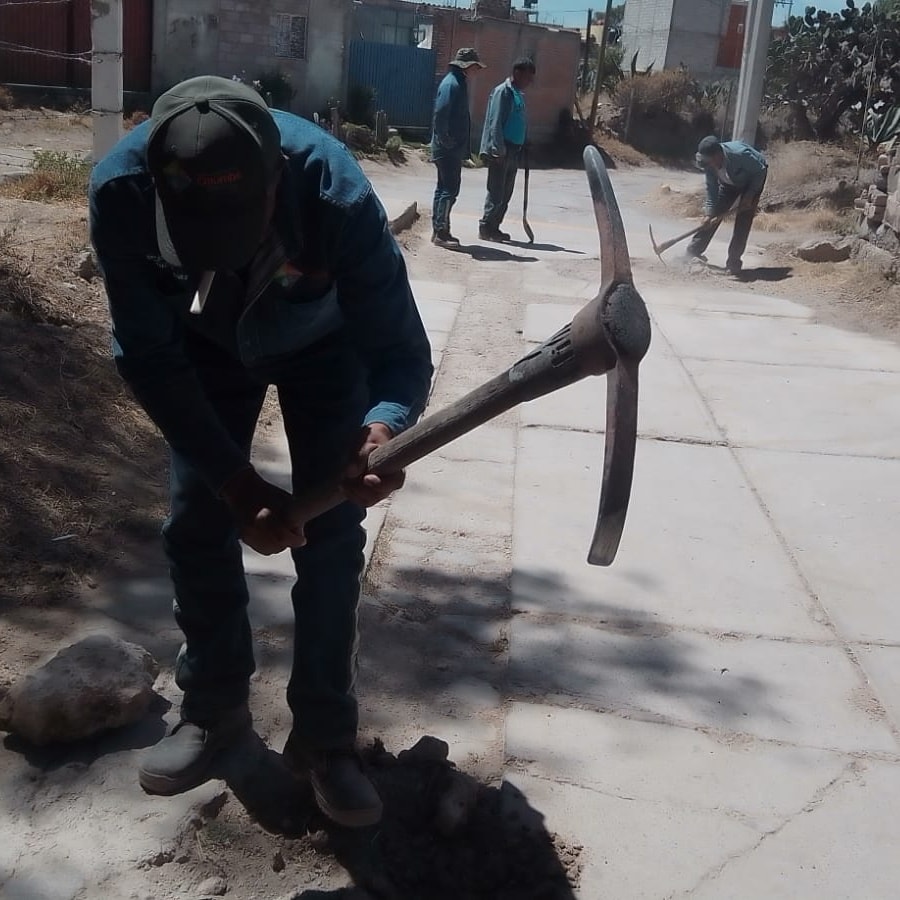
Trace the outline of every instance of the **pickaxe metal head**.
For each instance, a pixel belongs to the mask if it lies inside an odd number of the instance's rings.
[[[609,565],[617,553],[631,492],[637,429],[638,367],[650,344],[650,324],[646,308],[633,283],[625,231],[610,180],[598,150],[588,146],[584,158],[600,240],[602,282],[597,296],[575,315],[573,321],[499,375],[447,407],[428,416],[375,451],[369,456],[369,471],[378,474],[394,473],[522,402],[534,399],[592,375],[607,374],[607,404],[605,450],[598,516],[587,560],[593,565]],[[301,524],[341,501],[340,491],[333,483],[296,497],[290,518],[293,524]]]

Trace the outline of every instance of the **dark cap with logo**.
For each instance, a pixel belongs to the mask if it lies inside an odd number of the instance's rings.
[[[270,198],[282,160],[280,132],[264,100],[255,89],[234,80],[212,76],[200,76],[183,81],[159,97],[153,107],[146,159],[157,190],[156,229],[160,253],[167,262],[183,268],[200,270],[237,269],[249,262],[264,237],[271,209]]]
[[[455,58],[450,61],[450,65],[465,69],[474,65],[483,68],[487,67],[482,63],[477,52],[474,48],[462,48],[457,51]]]

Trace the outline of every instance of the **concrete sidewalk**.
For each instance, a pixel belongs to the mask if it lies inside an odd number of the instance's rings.
[[[547,817],[547,827],[583,844],[582,898],[897,897],[900,829],[894,809],[900,798],[900,630],[896,552],[900,519],[900,347],[819,324],[804,306],[746,290],[730,279],[689,282],[656,264],[646,236],[645,177],[613,174],[635,258],[636,279],[654,319],[653,345],[644,367],[635,491],[619,558],[608,571],[584,564],[600,483],[604,397],[602,381],[585,382],[533,404],[410,470],[410,486],[391,503],[384,543],[376,550],[379,590],[403,597],[401,572],[415,569],[442,588],[426,594],[436,612],[431,629],[459,617],[459,598],[470,600],[467,628],[480,624],[476,670],[458,669],[459,695],[453,698],[454,759],[470,752],[469,764],[502,757],[503,771]],[[493,261],[491,281],[506,293],[507,332],[522,331],[522,349],[553,334],[597,289],[591,261],[558,263],[564,254],[511,246],[514,259]],[[530,214],[538,239],[589,255],[597,251],[581,174],[552,172],[533,179]],[[468,318],[484,318],[486,281],[482,272],[463,271],[465,294],[443,373],[459,387],[478,350],[461,344]],[[463,243],[477,218],[482,175],[467,172],[453,227]],[[498,637],[508,649],[505,673],[483,671]],[[709,254],[724,257],[725,228]],[[512,574],[506,614],[500,585]],[[448,737],[446,722],[423,722]],[[406,589],[405,600],[413,604],[425,594]],[[439,398],[459,396],[438,383]]]
[[[453,761],[486,782],[516,785],[565,846],[581,845],[580,898],[895,898],[900,880],[900,642],[896,550],[900,515],[900,347],[819,324],[808,309],[725,278],[697,278],[657,263],[647,235],[658,171],[612,172],[627,229],[637,285],[651,309],[654,339],[643,367],[635,489],[619,556],[608,570],[584,562],[596,513],[602,461],[605,383],[597,378],[512,411],[411,467],[406,488],[370,514],[359,690],[364,731],[396,753],[427,733],[447,740]],[[536,244],[521,244],[520,205],[504,223],[517,242],[501,246],[476,241],[485,173],[467,170],[452,222],[465,250],[447,253],[413,237],[407,259],[438,367],[430,409],[449,403],[504,369],[571,318],[600,285],[597,238],[583,172],[533,172],[529,208]],[[219,781],[167,800],[143,796],[134,777],[137,754],[163,734],[160,716],[106,742],[100,755],[42,765],[0,749],[0,794],[7,823],[0,858],[0,894],[69,900],[110,896],[195,897],[175,852],[186,827],[223,793]],[[294,575],[288,554],[265,558],[246,552],[258,662],[251,700],[259,737],[279,751],[291,725],[284,700],[293,628],[288,592]],[[171,617],[171,590],[161,561],[149,574],[95,591],[85,629],[111,631],[146,645],[166,667],[156,688],[177,704],[170,664],[180,639]],[[429,210],[433,171],[420,165],[402,171],[372,166],[370,175],[392,216],[414,201]],[[276,438],[256,447],[257,463],[275,480],[287,480],[287,448]],[[344,879],[291,870],[292,898],[340,887]],[[244,879],[269,879],[271,853],[235,857]],[[709,251],[712,262],[723,262],[728,232],[723,228]],[[765,257],[751,246],[745,265],[759,266]]]

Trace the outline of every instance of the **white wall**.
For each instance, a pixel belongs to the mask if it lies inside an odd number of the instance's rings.
[[[641,71],[652,63],[655,69],[676,68],[682,63],[698,76],[708,76],[714,73],[720,40],[726,28],[730,0],[628,0],[625,6],[622,41],[625,49],[623,65],[628,66],[635,52],[639,51],[637,66]]]
[[[676,68],[680,65],[686,66],[693,74],[701,77],[711,75],[715,70],[720,42],[726,30],[731,0],[675,0],[673,15],[666,60],[666,68]]]
[[[674,4],[675,0],[628,0],[625,5],[625,12],[623,22],[622,42],[624,49],[623,66],[627,69],[635,52],[639,53],[637,63],[638,70],[644,70],[652,63],[655,71],[661,69],[665,66]]]

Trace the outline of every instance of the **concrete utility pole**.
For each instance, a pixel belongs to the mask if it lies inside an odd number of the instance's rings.
[[[92,57],[91,61],[92,83],[91,99],[93,132],[93,159],[95,163],[110,150],[123,133],[123,0],[91,0]]]
[[[734,122],[733,139],[740,140],[752,145],[755,141],[761,103],[775,0],[749,0],[747,16],[745,23],[744,42]]]
[[[599,97],[602,83],[602,79],[605,62],[606,48],[608,40],[609,27],[612,5],[612,0],[607,0],[600,45],[596,77],[589,122],[592,130],[596,125],[596,120]]]

